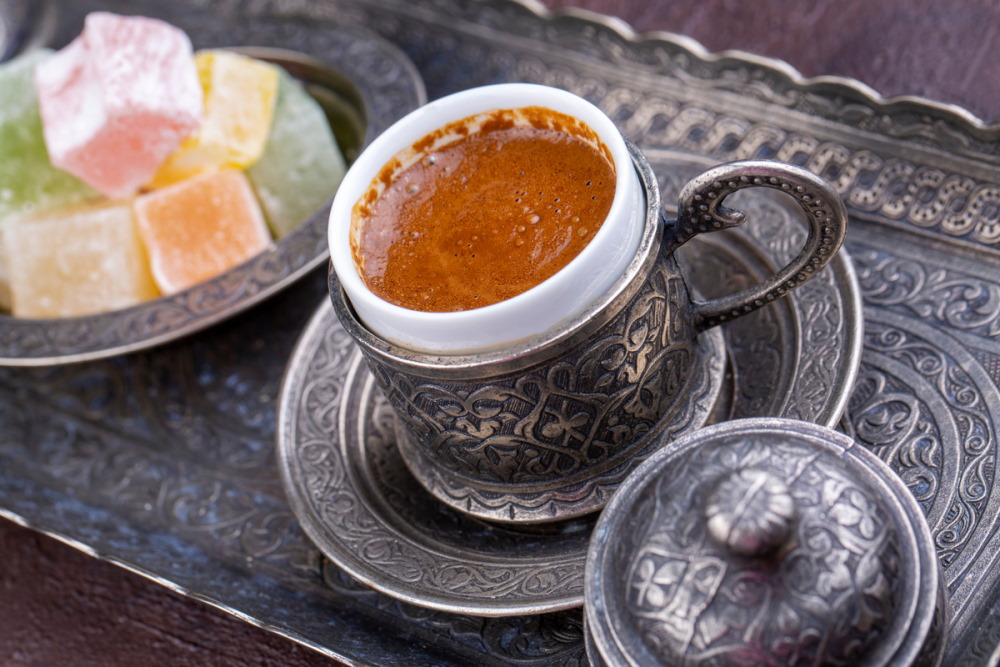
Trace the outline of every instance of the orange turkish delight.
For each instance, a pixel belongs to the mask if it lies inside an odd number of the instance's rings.
[[[260,207],[244,174],[236,169],[225,169],[195,177],[136,198],[134,205],[138,227],[149,253],[153,277],[162,293],[170,295],[211,278],[249,259],[266,248],[271,241]]]

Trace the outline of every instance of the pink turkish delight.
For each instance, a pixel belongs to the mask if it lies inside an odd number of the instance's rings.
[[[192,53],[192,44],[184,32],[164,22],[144,17],[125,17],[103,12],[88,14],[82,34],[62,50],[37,66],[35,76],[46,144],[52,162],[113,199],[131,196],[152,177],[167,156],[199,128],[202,114],[202,91]]]

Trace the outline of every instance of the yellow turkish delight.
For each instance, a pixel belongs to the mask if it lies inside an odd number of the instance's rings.
[[[230,51],[211,50],[195,53],[195,61],[204,95],[204,114],[199,132],[186,140],[176,152],[169,156],[150,183],[151,188],[159,188],[199,174],[228,167],[245,168],[255,163],[260,157],[266,144],[272,121],[279,82],[279,70],[274,66]]]
[[[40,318],[82,316],[123,308],[157,297],[158,293],[151,276],[145,251],[137,233],[129,203],[114,202],[109,204],[72,206],[6,221],[2,229],[3,245],[7,256],[13,314],[19,317]]]

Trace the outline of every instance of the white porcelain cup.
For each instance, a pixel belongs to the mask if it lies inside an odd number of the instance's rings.
[[[467,90],[430,102],[396,122],[365,149],[346,174],[332,204],[329,227],[329,243],[333,269],[358,318],[375,334],[405,349],[432,354],[466,354],[493,351],[547,331],[583,311],[609,289],[624,272],[638,249],[646,218],[645,195],[625,142],[615,125],[600,109],[582,98],[564,90],[533,84],[518,83],[493,85]],[[445,125],[491,110],[523,108],[536,105],[574,117],[588,125],[610,151],[616,176],[614,198],[605,221],[586,247],[560,271],[531,289],[506,300],[482,308],[453,312],[427,312],[403,308],[384,300],[372,293],[362,280],[352,254],[351,243],[360,230],[352,221],[352,208],[371,189],[373,179],[394,156]]]

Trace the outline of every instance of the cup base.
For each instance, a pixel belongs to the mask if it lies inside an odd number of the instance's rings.
[[[720,395],[726,367],[726,349],[722,331],[713,328],[698,336],[693,347],[695,357],[679,400],[657,421],[656,426],[629,447],[625,448],[599,473],[584,480],[558,478],[543,482],[495,485],[491,488],[471,487],[466,479],[438,465],[425,455],[408,429],[396,418],[394,431],[399,451],[409,470],[425,489],[440,501],[461,512],[490,521],[521,524],[553,522],[581,517],[600,510],[635,467],[672,439],[701,427],[709,421]]]

